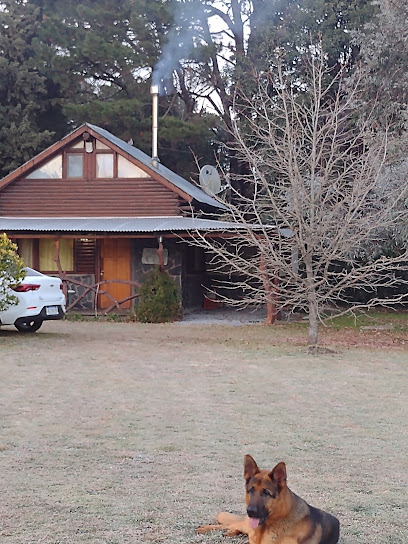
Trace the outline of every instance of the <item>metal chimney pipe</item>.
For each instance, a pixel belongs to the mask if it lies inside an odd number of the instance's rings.
[[[150,89],[152,96],[152,157],[151,164],[157,169],[159,165],[158,150],[158,105],[159,85],[152,85]]]

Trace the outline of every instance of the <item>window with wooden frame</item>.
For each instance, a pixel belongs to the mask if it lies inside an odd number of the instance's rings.
[[[64,177],[70,179],[76,178],[97,179],[111,179],[117,176],[117,164],[116,153],[106,145],[84,133],[83,137],[86,138],[76,142],[64,150],[63,173]]]
[[[84,153],[66,153],[66,176],[64,177],[71,178],[84,178]]]
[[[107,145],[102,142],[84,134],[81,139],[75,141],[64,149],[63,152],[45,162],[34,171],[27,175],[27,179],[42,179],[47,178],[52,179],[124,179],[137,179],[150,178],[150,175],[123,155],[114,151]]]
[[[24,261],[24,265],[33,268],[38,267],[38,261],[36,261],[35,256],[38,251],[37,251],[38,244],[36,244],[37,240],[31,239],[18,239],[16,241],[18,248],[18,252],[20,256]]]
[[[59,239],[59,255],[62,268],[65,272],[73,274],[95,274],[97,253],[97,243],[95,239],[82,238],[80,239]],[[55,274],[59,270],[54,259],[55,255],[55,239],[50,238],[32,239],[16,239],[19,254],[23,259],[25,265],[31,267],[44,273],[51,273]]]
[[[19,254],[23,259],[24,265],[35,269],[45,273],[51,273],[55,274],[59,270],[55,259],[55,246],[56,240],[51,238],[42,238],[38,239],[30,238],[16,239]],[[71,239],[59,239],[59,257],[62,268],[65,272],[73,272],[74,268],[74,251],[73,253],[74,241]]]
[[[63,177],[70,179],[82,179],[87,177],[88,165],[85,150],[85,140],[80,140],[64,150],[63,157]]]
[[[41,272],[58,272],[58,266],[54,259],[55,255],[55,240],[51,239],[39,239],[39,268]],[[62,270],[66,272],[74,272],[73,239],[59,239],[59,257]]]
[[[96,150],[95,161],[95,177],[109,179],[117,177],[115,160],[115,154],[111,150],[109,151]]]

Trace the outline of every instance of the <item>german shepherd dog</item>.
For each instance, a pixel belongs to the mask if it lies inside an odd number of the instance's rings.
[[[339,520],[330,514],[309,505],[289,489],[286,484],[287,475],[285,463],[281,462],[277,464],[273,470],[260,470],[251,455],[245,455],[244,476],[246,483],[246,494],[245,501],[247,509],[247,516],[240,516],[224,512],[218,513],[216,525],[205,525],[198,528],[197,532],[202,533],[213,530],[225,530],[225,536],[235,536],[246,533],[249,537],[249,544],[337,544],[339,537]]]

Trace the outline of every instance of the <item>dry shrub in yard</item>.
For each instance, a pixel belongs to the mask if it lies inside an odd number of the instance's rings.
[[[407,390],[408,376],[407,332],[353,331],[353,348],[346,344],[345,330],[322,330],[321,341],[337,353],[315,357],[306,354],[304,325],[277,324],[272,337],[270,328],[260,325],[238,326],[176,323],[160,324],[52,321],[33,337],[23,337],[9,328],[0,329],[0,471],[1,475],[0,542],[7,544],[228,544],[220,534],[195,535],[195,527],[212,521],[219,510],[244,513],[243,455],[250,453],[263,467],[272,467],[281,460],[287,463],[289,488],[310,503],[336,515],[341,521],[340,544],[405,544],[408,540]],[[227,541],[245,544],[245,538]]]

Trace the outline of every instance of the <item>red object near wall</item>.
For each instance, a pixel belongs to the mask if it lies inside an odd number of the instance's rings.
[[[204,294],[203,301],[203,308],[206,310],[213,310],[219,308],[223,306],[223,302],[215,299],[214,298],[210,298],[205,295]]]

